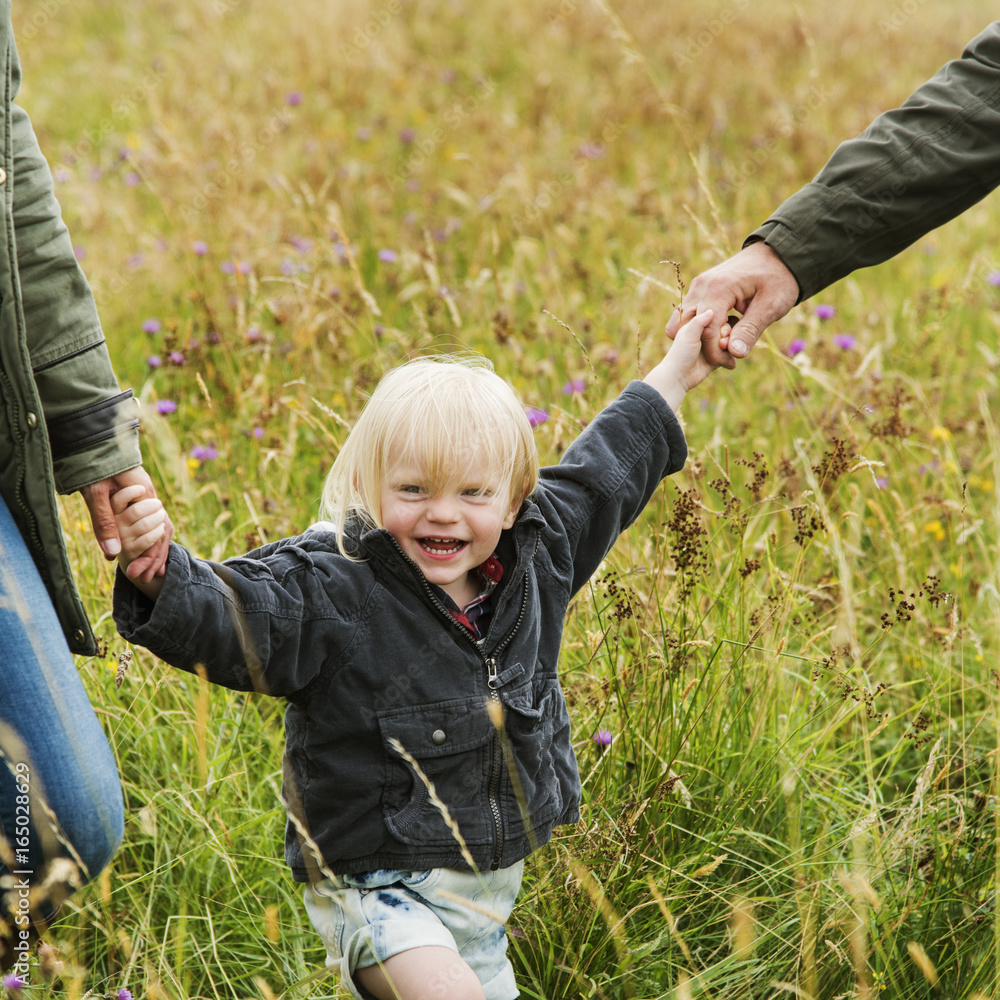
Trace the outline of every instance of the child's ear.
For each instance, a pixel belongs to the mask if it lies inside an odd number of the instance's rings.
[[[523,503],[526,498],[523,489],[514,494],[511,500],[511,504],[502,524],[502,529],[508,529],[512,527]]]

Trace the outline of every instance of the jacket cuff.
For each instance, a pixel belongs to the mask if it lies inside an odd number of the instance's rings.
[[[814,264],[810,262],[810,250],[801,243],[794,231],[776,219],[771,219],[748,236],[743,243],[743,248],[757,242],[764,242],[777,255],[799,285],[799,294],[795,304],[798,304],[820,291],[832,282],[823,280]]]
[[[138,442],[138,420],[131,389],[114,397],[86,407],[47,423],[57,493],[66,494],[143,464]]]
[[[134,394],[130,388],[113,397],[87,406],[47,422],[47,428],[52,458],[56,460],[115,436],[137,430],[139,425],[135,404],[129,402]]]

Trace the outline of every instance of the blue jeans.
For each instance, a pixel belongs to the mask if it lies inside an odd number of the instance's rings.
[[[13,874],[13,889],[0,889],[0,921],[6,922],[6,942],[21,940],[28,921],[41,924],[51,919],[65,895],[96,876],[111,859],[123,835],[123,808],[120,784],[112,752],[86,695],[44,584],[2,498],[0,498],[0,830],[14,854],[9,869],[0,859],[0,875]],[[27,886],[40,886],[48,875],[52,885],[28,907]]]

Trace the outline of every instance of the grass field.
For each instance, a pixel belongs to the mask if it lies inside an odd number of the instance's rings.
[[[532,2],[277,0],[35,0],[14,5],[23,91],[82,262],[95,291],[118,375],[144,402],[144,456],[184,544],[215,559],[303,529],[315,518],[324,473],[379,373],[411,353],[479,349],[547,419],[535,430],[543,462],[553,462],[586,420],[663,354],[663,326],[684,282],[727,255],[847,137],[902,100],[996,15],[987,0],[730,1],[542,0]],[[734,374],[718,373],[683,406],[692,459],[666,484],[569,611],[562,667],[584,787],[583,819],[529,859],[524,890],[508,931],[524,998],[951,998],[1000,997],[997,815],[1000,617],[997,392],[1000,314],[1000,204],[994,196],[879,269],[860,272],[790,313]],[[281,703],[204,687],[138,649],[119,690],[114,675],[124,645],[110,622],[111,568],[99,557],[78,498],[66,499],[63,518],[82,590],[108,654],[79,664],[119,761],[127,806],[125,843],[110,870],[71,900],[51,936],[65,967],[51,982],[34,969],[28,996],[190,998],[326,998],[341,994],[282,859]]]

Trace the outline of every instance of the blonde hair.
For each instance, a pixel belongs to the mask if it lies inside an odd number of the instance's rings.
[[[532,429],[516,391],[494,372],[492,364],[480,355],[416,359],[386,373],[370,396],[328,474],[323,488],[320,517],[335,522],[339,548],[346,555],[344,525],[352,518],[359,518],[370,527],[381,527],[381,488],[390,470],[401,462],[414,462],[423,470],[432,488],[443,489],[457,485],[467,472],[469,455],[484,460],[489,479],[507,489],[514,509],[536,488],[539,462]]]

